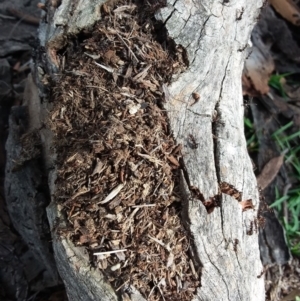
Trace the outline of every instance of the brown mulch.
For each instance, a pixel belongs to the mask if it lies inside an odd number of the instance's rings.
[[[271,301],[275,300],[286,301],[291,301],[296,300],[296,296],[300,295],[300,260],[295,258],[287,263],[283,265],[271,265],[266,268],[265,277],[266,295],[266,299]]]
[[[69,224],[68,230],[64,230],[61,234],[70,237],[77,246],[86,246],[90,252],[92,264],[102,270],[115,289],[125,297],[127,288],[132,285],[140,291],[147,300],[191,300],[198,285],[198,273],[188,255],[190,242],[180,221],[179,165],[180,157],[180,145],[176,145],[168,126],[168,121],[163,108],[164,94],[161,87],[186,69],[185,53],[180,46],[176,46],[165,35],[162,25],[153,21],[153,9],[145,4],[143,8],[122,0],[116,7],[114,1],[102,6],[102,20],[95,25],[92,32],[83,34],[78,40],[71,40],[66,48],[60,54],[61,75],[52,88],[53,107],[47,124],[55,136],[54,143],[57,159],[58,174],[55,201],[63,205]],[[115,253],[107,253],[115,250],[122,250]]]

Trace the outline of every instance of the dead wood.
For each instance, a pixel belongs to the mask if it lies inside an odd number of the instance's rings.
[[[253,22],[259,12],[258,4],[247,1],[229,2],[203,1],[199,3],[126,2],[122,0],[109,2],[63,1],[57,8],[49,2],[41,25],[39,38],[40,46],[36,51],[35,77],[42,101],[36,107],[29,106],[30,118],[33,128],[22,138],[34,137],[38,128],[42,143],[30,143],[34,153],[41,146],[46,168],[49,172],[49,185],[52,201],[47,211],[53,238],[53,247],[59,272],[65,283],[70,300],[151,300],[264,300],[264,280],[259,277],[262,267],[259,256],[257,233],[259,222],[257,215],[259,196],[243,133],[243,113],[241,83],[241,71]],[[26,157],[16,165],[21,168],[32,159]],[[248,19],[235,17],[241,8]]]

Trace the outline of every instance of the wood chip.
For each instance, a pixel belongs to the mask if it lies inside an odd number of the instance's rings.
[[[97,204],[104,204],[109,202],[119,194],[122,189],[125,185],[125,183],[121,183],[123,184],[119,184],[116,188],[112,190],[109,194],[104,200],[97,202]],[[94,197],[93,198],[93,199],[97,198],[100,196],[96,196]]]

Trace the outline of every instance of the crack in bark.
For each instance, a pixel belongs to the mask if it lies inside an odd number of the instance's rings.
[[[172,16],[175,11],[177,11],[177,8],[176,10],[175,6],[178,1],[179,0],[174,0],[176,1],[172,4],[170,5],[173,6],[173,10],[172,11],[170,14],[163,23],[163,24],[166,28],[166,25],[169,20]],[[174,40],[174,36],[172,39]]]
[[[217,139],[217,132],[218,130],[216,122],[212,121],[212,125],[213,145],[213,155],[216,173],[216,176],[219,184],[221,182],[220,171],[220,166],[218,156],[218,152],[219,150],[217,141],[214,140]],[[216,119],[220,116],[219,104],[221,97],[222,94],[224,81],[226,77],[226,74],[229,62],[229,58],[228,60],[225,69],[224,75],[221,82],[221,85],[219,97],[215,105],[214,109],[217,113]],[[218,195],[220,207],[221,223],[221,227],[224,240],[227,241],[225,237],[224,230],[224,220],[222,207],[223,203],[222,194]]]
[[[218,272],[222,279],[224,284],[225,284],[226,289],[227,293],[227,300],[230,300],[229,296],[229,292],[227,284],[225,280],[224,279],[223,275],[215,264],[211,259],[208,253],[207,252],[205,245],[204,243],[203,246],[204,250],[206,254],[206,255],[210,262]]]
[[[220,165],[218,157],[218,153],[219,149],[218,146],[218,142],[215,142],[213,139],[214,158],[216,171],[216,176],[218,180],[218,184],[219,183],[221,182],[220,171]],[[223,85],[226,77],[227,70],[229,63],[230,59],[230,55],[226,64],[224,75],[221,82],[221,86],[220,90],[219,97],[215,105],[215,110],[217,113],[217,117],[221,116],[219,108],[219,104],[222,96],[223,89]],[[216,123],[217,123],[217,121],[214,123],[212,123],[212,134],[216,139],[220,139],[217,136],[218,127]]]
[[[190,13],[187,19],[188,20],[185,20],[182,18],[185,22],[185,24],[183,28],[181,29],[184,30],[192,15],[190,14],[192,13]],[[179,35],[177,37],[181,34],[179,32]]]
[[[163,26],[167,27],[166,26],[167,23],[173,15],[175,11],[177,11],[175,7],[174,8],[170,14],[163,23]]]
[[[243,274],[243,270],[241,265],[240,264],[238,257],[237,251],[235,251],[235,253],[238,265],[242,274]],[[240,300],[243,300],[241,296],[240,290],[238,285],[237,287],[238,295]]]
[[[200,117],[208,117],[212,118],[212,115],[208,114],[204,114],[198,113],[188,108],[187,107],[187,111],[188,111],[194,114],[195,115],[196,115]]]
[[[197,45],[198,46],[194,53],[194,56],[192,60],[191,65],[193,64],[197,56],[197,52],[199,51],[200,47],[200,42],[203,36],[203,32],[205,28],[206,24],[209,20],[212,15],[208,16],[206,20],[203,23],[200,33],[198,38]]]
[[[221,222],[221,226],[223,237],[224,241],[225,239],[225,243],[226,245],[227,241],[225,237],[224,230],[224,220],[223,216],[222,203],[222,194],[220,197],[221,201],[220,199],[220,208]]]

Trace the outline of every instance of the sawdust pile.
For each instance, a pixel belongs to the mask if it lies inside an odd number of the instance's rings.
[[[57,156],[58,171],[56,201],[63,205],[69,223],[68,234],[76,245],[86,246],[91,255],[91,263],[101,269],[119,293],[126,299],[126,289],[133,284],[147,300],[191,300],[198,284],[198,274],[187,254],[191,243],[180,221],[180,196],[178,188],[180,145],[176,145],[169,130],[166,115],[162,108],[164,97],[162,86],[186,69],[187,65],[183,48],[176,46],[166,36],[161,24],[155,22],[150,14],[154,6],[145,6],[141,8],[129,2],[119,1],[118,4],[111,2],[102,7],[102,19],[90,33],[84,33],[77,39],[70,40],[68,46],[61,53],[62,68],[59,83],[52,87],[53,109],[50,114],[49,126],[55,135],[54,143]],[[116,250],[124,250],[114,253],[106,254],[101,253]]]

